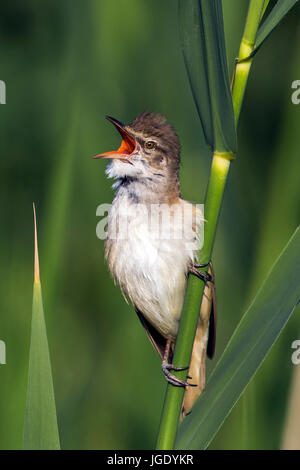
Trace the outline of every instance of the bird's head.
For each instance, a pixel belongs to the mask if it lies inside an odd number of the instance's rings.
[[[94,158],[99,159],[110,159],[111,161],[106,170],[108,177],[118,179],[132,178],[151,182],[158,185],[162,189],[175,191],[179,192],[180,142],[172,126],[166,122],[166,118],[162,114],[146,113],[142,113],[135,118],[130,124],[126,125],[111,117],[105,116],[111,122],[112,122],[122,136],[121,146],[117,150],[96,155]]]

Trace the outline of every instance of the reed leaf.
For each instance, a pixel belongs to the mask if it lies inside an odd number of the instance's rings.
[[[177,449],[205,449],[209,444],[258,369],[290,317],[295,307],[300,300],[300,229],[298,228],[280,255],[246,313],[241,320],[218,363],[209,380],[205,391],[197,401],[190,416],[185,419],[179,429],[176,445]]]
[[[255,46],[251,55],[253,56],[259,49],[264,42],[276,27],[278,25],[291,9],[299,0],[278,0],[276,4],[273,8],[270,13],[265,20],[258,30],[256,39]]]
[[[34,277],[33,300],[30,351],[29,364],[27,397],[24,429],[23,444],[23,449],[42,450],[59,450],[60,446],[55,402],[50,359],[43,307],[41,285],[39,271],[39,263],[36,222],[35,206],[33,206],[34,212],[35,249],[34,264]]]
[[[222,5],[221,0],[179,0],[179,25],[183,55],[192,92],[207,143],[215,152],[236,154],[237,144],[234,114],[230,89],[226,53]]]

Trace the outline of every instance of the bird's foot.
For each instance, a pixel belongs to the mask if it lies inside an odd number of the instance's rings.
[[[181,371],[186,370],[190,367],[178,367],[171,364],[166,361],[162,361],[162,370],[164,374],[167,381],[171,384],[175,386],[181,387],[190,386],[198,386],[195,384],[189,383],[178,378],[170,372],[172,370],[177,371]],[[191,377],[187,375],[187,378],[191,379]]]
[[[204,268],[210,265],[211,264],[210,260],[209,262],[202,264],[194,264],[194,267],[197,268]]]
[[[200,279],[204,281],[205,285],[207,282],[211,282],[214,283],[212,276],[207,272],[206,271],[202,271],[198,268],[201,268],[206,267],[210,265],[210,262],[209,262],[205,264],[196,264],[192,265],[189,269],[189,273],[190,273],[196,276]]]

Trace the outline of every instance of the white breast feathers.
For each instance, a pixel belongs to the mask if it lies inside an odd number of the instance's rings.
[[[188,267],[194,260],[202,239],[199,235],[200,228],[203,223],[203,218],[200,210],[193,205],[181,199],[175,205],[159,204],[141,204],[126,190],[118,191],[112,205],[108,216],[107,237],[105,248],[105,254],[111,272],[115,280],[119,285],[126,299],[130,300],[133,304],[162,335],[168,338],[175,339],[177,333],[186,285]]]

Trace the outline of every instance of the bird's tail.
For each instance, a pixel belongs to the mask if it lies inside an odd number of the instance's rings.
[[[188,414],[197,398],[205,387],[205,378],[206,356],[207,355],[211,358],[214,353],[215,331],[215,309],[215,291],[214,284],[208,283],[205,288],[198,321],[196,333],[194,341],[190,365],[188,375],[192,378],[187,380],[198,386],[193,387],[186,387],[181,413],[181,420]],[[212,270],[210,270],[210,274],[212,275]]]

